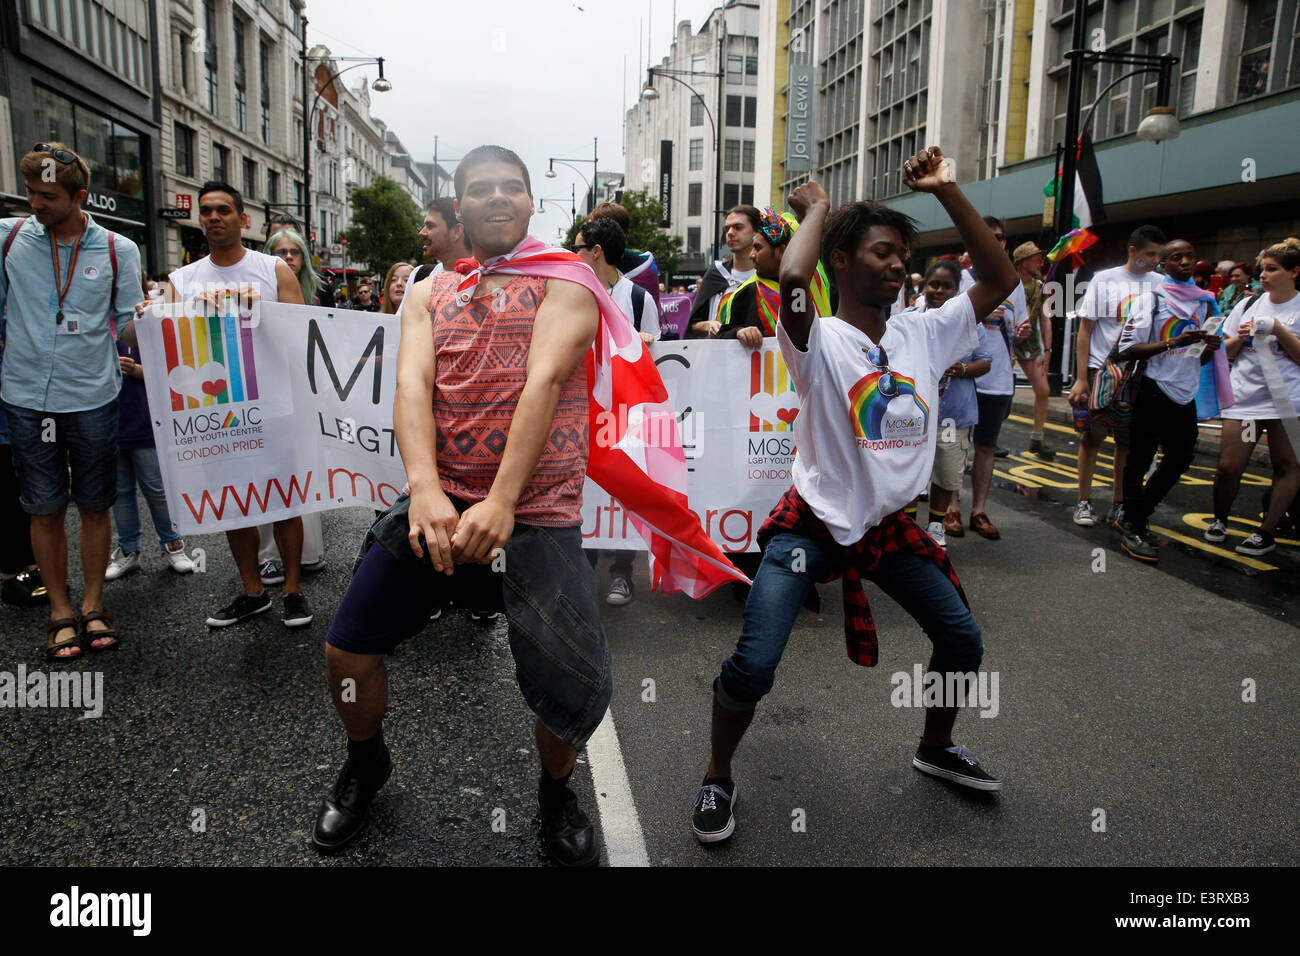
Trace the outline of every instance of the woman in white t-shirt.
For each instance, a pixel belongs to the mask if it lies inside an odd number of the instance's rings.
[[[1274,532],[1300,488],[1300,468],[1297,464],[1297,452],[1281,415],[1288,414],[1293,435],[1300,432],[1295,413],[1300,409],[1300,295],[1297,291],[1297,280],[1300,275],[1300,239],[1289,238],[1265,250],[1261,256],[1261,295],[1240,301],[1221,327],[1227,355],[1234,360],[1230,379],[1236,403],[1223,410],[1220,458],[1214,481],[1214,519],[1203,537],[1214,544],[1226,540],[1228,517],[1243,474],[1261,432],[1267,432],[1273,473],[1268,512],[1259,528],[1236,547],[1235,551],[1250,555],[1265,554],[1275,549]],[[1266,341],[1286,395],[1273,395],[1267,384],[1261,356],[1256,352],[1253,334],[1261,321],[1272,319],[1272,332]],[[1279,409],[1279,400],[1291,408]]]
[[[856,663],[873,666],[877,649],[862,579],[871,580],[916,619],[934,644],[929,670],[940,675],[975,674],[982,660],[982,641],[946,554],[902,509],[928,485],[937,437],[938,382],[950,366],[977,346],[976,316],[989,314],[1019,283],[1010,260],[952,178],[951,167],[936,147],[907,160],[902,179],[914,191],[933,194],[951,217],[972,256],[980,281],[938,308],[888,317],[902,283],[915,233],[915,221],[875,202],[848,202],[830,217],[828,196],[815,181],[802,185],[788,200],[802,223],[785,250],[780,271],[781,302],[776,338],[801,403],[795,426],[794,482],[759,532],[765,551],[746,605],[739,643],[715,680],[710,764],[694,803],[693,831],[702,842],[719,842],[733,833],[731,760],[760,699],[769,691],[796,617],[817,581],[843,577],[849,654]],[[952,744],[957,701],[927,708],[915,769],[974,789],[996,791],[1002,783],[986,772],[968,749]],[[826,268],[834,270],[839,299],[837,316],[817,318],[808,289],[821,253]]]

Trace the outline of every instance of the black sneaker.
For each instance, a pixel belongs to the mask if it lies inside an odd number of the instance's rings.
[[[206,624],[210,627],[224,627],[232,625],[251,617],[265,612],[271,609],[273,605],[270,595],[264,591],[261,595],[253,596],[241,594],[229,605],[221,609],[207,619]]]
[[[964,746],[943,747],[920,745],[913,760],[913,766],[922,772],[970,788],[983,791],[1000,791],[1003,785],[1001,780],[987,773],[980,765],[974,754]]]
[[[265,585],[276,585],[285,583],[285,574],[282,566],[279,561],[273,560],[269,560],[262,565],[259,571],[260,580]]]
[[[1009,457],[1011,453],[1010,449],[1001,447],[995,447],[994,458],[1005,458]]]
[[[372,773],[367,774],[354,769],[352,758],[346,760],[331,795],[321,804],[312,836],[312,843],[318,851],[326,853],[336,852],[352,842],[362,831],[371,803],[392,772],[391,754],[385,745],[383,764]]]
[[[734,810],[736,795],[736,786],[732,780],[724,778],[705,778],[693,801],[693,811],[692,830],[701,843],[712,843],[724,841],[732,835],[735,827]]]
[[[503,616],[501,612],[478,611],[471,611],[470,614],[471,621],[475,623],[485,624],[494,622]]]
[[[1029,452],[1040,460],[1046,462],[1052,462],[1055,458],[1055,452],[1048,448],[1044,439],[1031,439],[1029,446]]]
[[[599,850],[591,822],[578,806],[576,796],[568,786],[564,787],[561,796],[548,795],[547,788],[548,780],[543,779],[539,786],[539,804],[544,842],[551,859],[560,866],[571,867],[595,866],[599,860]]]
[[[1276,548],[1274,535],[1262,532],[1253,533],[1234,548],[1237,553],[1248,555],[1262,555],[1272,551]]]
[[[282,616],[282,623],[287,627],[291,628],[304,627],[312,623],[313,615],[309,604],[303,593],[298,592],[284,594],[284,608]]]

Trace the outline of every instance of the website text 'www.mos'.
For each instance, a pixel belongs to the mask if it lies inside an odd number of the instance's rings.
[[[308,471],[302,476],[294,474],[283,480],[278,476],[240,484],[226,484],[217,489],[203,489],[196,497],[184,491],[181,496],[196,522],[223,520],[229,510],[243,516],[264,514],[274,506],[286,508],[312,501],[331,500],[343,501],[345,496],[389,508],[401,494],[400,489],[388,482],[375,480],[363,472],[340,467],[327,468],[324,488],[313,489],[314,472]]]

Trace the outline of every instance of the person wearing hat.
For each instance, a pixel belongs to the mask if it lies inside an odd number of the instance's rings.
[[[1044,433],[1050,393],[1047,371],[1051,357],[1052,327],[1048,311],[1044,308],[1042,272],[1046,254],[1032,241],[1017,246],[1013,253],[1013,261],[1024,289],[1029,318],[1018,330],[1013,345],[1015,357],[1034,391],[1034,422],[1028,452],[1043,461],[1050,462],[1056,456],[1045,444]]]

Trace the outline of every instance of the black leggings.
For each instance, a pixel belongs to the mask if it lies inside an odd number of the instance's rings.
[[[14,472],[10,444],[0,444],[0,574],[18,574],[35,563],[30,540],[30,519],[20,504],[18,483]]]
[[[1130,429],[1130,450],[1123,476],[1125,510],[1124,517],[1141,531],[1145,531],[1150,516],[1192,463],[1198,434],[1195,403],[1177,404],[1166,395],[1154,380],[1144,378],[1140,384],[1138,397],[1134,405]],[[1156,471],[1143,487],[1144,477],[1159,448],[1163,448],[1163,455]]]

